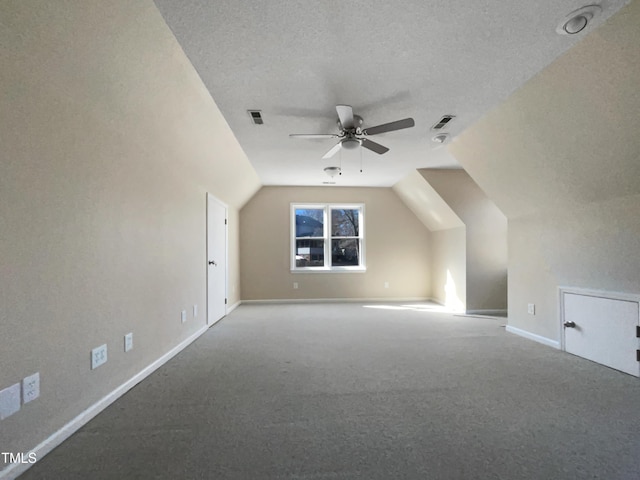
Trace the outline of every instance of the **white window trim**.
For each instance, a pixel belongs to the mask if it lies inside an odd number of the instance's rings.
[[[361,273],[366,271],[365,240],[365,207],[364,203],[290,203],[290,273]],[[331,262],[331,231],[330,220],[328,216],[331,209],[359,209],[361,213],[359,214],[360,249],[360,266],[330,266],[326,264]],[[325,266],[321,267],[297,267],[295,259],[296,253],[296,225],[295,210],[300,208],[309,209],[324,209],[324,215],[323,223],[325,227],[324,240],[324,250]]]

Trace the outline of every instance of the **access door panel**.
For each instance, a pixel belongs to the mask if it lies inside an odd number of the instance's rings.
[[[638,346],[638,339],[636,335],[636,328],[639,323],[639,309],[638,302],[564,292],[564,315],[563,322],[565,351],[635,376],[640,374],[640,366],[636,358]]]

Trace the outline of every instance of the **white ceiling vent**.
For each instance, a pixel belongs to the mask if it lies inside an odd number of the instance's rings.
[[[264,124],[260,110],[248,110],[249,115],[253,123],[257,125],[261,125]]]
[[[446,126],[455,116],[453,115],[445,115],[435,124],[431,127],[431,130],[440,130]]]

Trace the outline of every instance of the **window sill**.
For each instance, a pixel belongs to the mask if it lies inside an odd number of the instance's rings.
[[[300,268],[290,269],[290,272],[295,274],[302,273],[366,273],[366,267],[336,267],[332,268],[316,267],[308,267],[306,268],[302,267]]]

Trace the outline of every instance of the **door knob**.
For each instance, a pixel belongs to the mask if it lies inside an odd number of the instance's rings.
[[[208,264],[211,265],[217,266],[217,263],[214,261],[209,261]]]
[[[567,328],[575,328],[576,326],[575,322],[571,321],[568,321],[564,323],[564,327]]]

